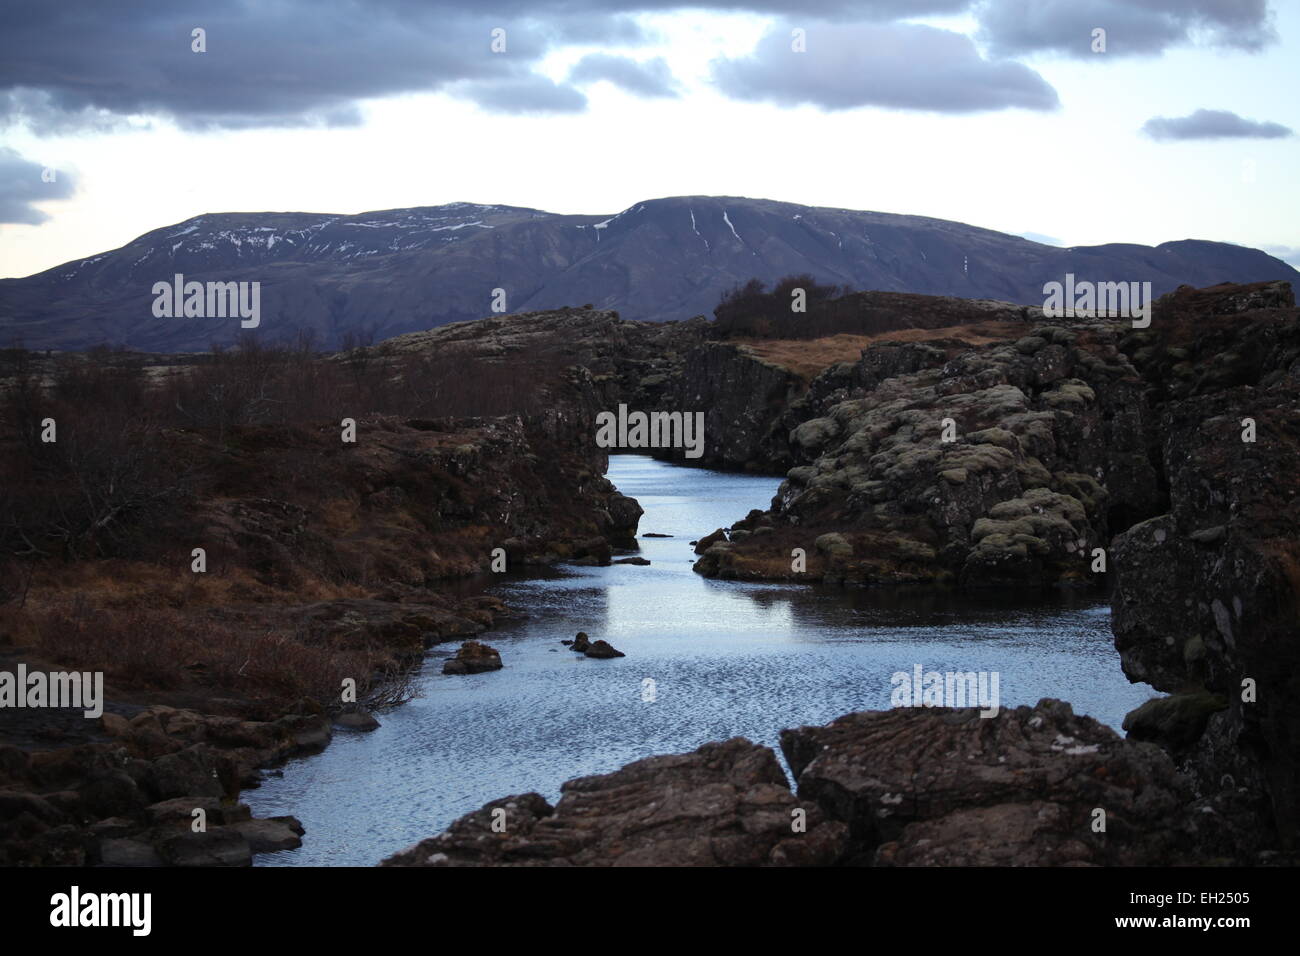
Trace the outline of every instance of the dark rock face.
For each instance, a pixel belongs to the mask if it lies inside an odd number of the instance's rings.
[[[474,674],[503,668],[499,652],[494,648],[476,641],[466,641],[459,648],[455,657],[449,659],[444,663],[442,673],[451,675],[460,674]]]
[[[1151,330],[1132,333],[1125,345],[1142,374],[1158,414],[1159,464],[1171,501],[1166,512],[1130,528],[1114,540],[1113,626],[1125,673],[1173,695],[1132,712],[1126,722],[1132,734],[1158,740],[1178,757],[1203,795],[1230,816],[1242,843],[1295,849],[1300,832],[1300,584],[1300,488],[1300,321],[1288,283],[1178,290],[1158,302]],[[1248,441],[1248,420],[1254,423],[1254,441]]]
[[[245,866],[253,854],[296,846],[304,830],[292,816],[252,821],[248,807],[235,801],[240,784],[250,780],[256,767],[319,750],[330,738],[330,720],[325,716],[291,715],[272,721],[247,720],[158,705],[142,710],[131,719],[106,712],[101,721],[106,741],[55,750],[29,752],[0,744],[0,865]],[[194,832],[195,810],[203,810],[206,832]]]
[[[711,342],[689,352],[667,407],[704,411],[704,461],[711,467],[739,470],[759,464],[765,469],[784,463],[788,455],[785,430],[775,427],[781,412],[805,390],[805,384],[791,371],[760,358],[741,345]]]
[[[587,657],[602,659],[607,659],[627,656],[623,652],[619,651],[603,640],[597,640],[589,645],[584,652]]]
[[[1194,744],[1190,727],[1179,736],[1177,751],[1185,754],[1202,790],[1209,793],[1240,787],[1262,798],[1263,830],[1275,826],[1286,847],[1295,845],[1300,827],[1300,686],[1300,523],[1295,476],[1300,473],[1300,388],[1288,381],[1266,390],[1246,388],[1183,402],[1165,416],[1165,450],[1173,511],[1130,529],[1114,541],[1115,590],[1113,625],[1125,673],[1165,691],[1195,697],[1207,691],[1224,699],[1228,709],[1207,715]],[[1256,443],[1242,442],[1242,418],[1254,417],[1258,430]]]
[[[1227,700],[1220,695],[1207,692],[1190,692],[1150,700],[1125,716],[1123,728],[1131,739],[1158,743],[1172,754],[1185,754],[1188,748],[1201,738],[1208,722],[1214,714],[1227,709]]]
[[[707,744],[691,754],[653,757],[635,762],[614,773],[576,779],[563,784],[561,801],[553,808],[535,792],[494,801],[453,823],[445,834],[426,840],[384,861],[384,866],[729,866],[828,865],[837,861],[847,840],[847,826],[828,820],[815,805],[797,800],[791,793],[773,751],[738,737],[724,742]]]
[[[151,285],[179,273],[198,281],[260,281],[263,320],[256,332],[286,342],[305,329],[332,347],[346,331],[374,328],[379,338],[486,315],[498,276],[511,276],[508,306],[514,311],[550,309],[590,301],[644,320],[682,319],[710,311],[725,291],[754,277],[768,282],[801,273],[855,288],[1040,302],[1043,277],[1149,276],[1159,294],[1182,283],[1205,284],[1229,273],[1242,281],[1300,278],[1290,266],[1257,250],[1210,242],[1169,242],[1152,249],[1125,244],[1061,249],[980,228],[932,219],[732,197],[689,196],[643,201],[616,215],[564,215],[517,207],[462,203],[341,215],[298,213],[208,214],[148,233],[121,248],[21,279],[0,280],[0,313],[29,348],[74,349],[109,343],[153,350],[205,350],[212,341],[231,344],[241,332],[239,322],[154,318]]]
[[[976,709],[908,709],[850,714],[824,726],[783,731],[782,748],[798,780],[798,794],[850,827],[855,860],[885,865],[1168,865],[1184,860],[1194,846],[1192,822],[1184,809],[1191,795],[1169,758],[1155,745],[1128,742],[1091,718],[1075,716],[1068,704],[1049,700],[982,719]],[[1093,831],[1097,809],[1105,811],[1105,833]]]
[[[813,414],[790,431],[791,455],[799,464],[789,471],[770,512],[773,534],[743,540],[704,555],[695,568],[707,576],[812,580],[857,584],[950,583],[969,589],[1093,582],[1094,549],[1105,544],[1113,521],[1157,513],[1165,503],[1149,454],[1151,424],[1137,372],[1119,349],[1121,330],[1117,324],[1027,325],[1021,337],[973,348],[915,344],[866,350],[856,366],[831,368],[812,384],[801,414]],[[805,570],[791,568],[791,547],[802,547],[809,556]],[[821,546],[830,532],[837,535],[835,548]]]

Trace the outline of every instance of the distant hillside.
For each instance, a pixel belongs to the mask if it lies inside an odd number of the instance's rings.
[[[1205,286],[1224,281],[1300,280],[1300,272],[1261,251],[1224,243],[1189,240],[1150,246],[1119,244],[1064,249],[946,220],[727,197],[676,197],[642,202],[614,216],[562,215],[524,208],[460,203],[341,216],[305,213],[212,213],[148,233],[119,249],[65,264],[28,278],[0,280],[0,346],[20,343],[29,348],[79,349],[104,344],[159,351],[197,350],[244,335],[236,318],[155,318],[153,286],[181,272],[187,281],[261,282],[259,337],[285,341],[306,330],[330,347],[356,336],[377,339],[490,314],[493,289],[504,288],[509,313],[589,303],[633,319],[668,320],[710,313],[726,291],[755,277],[769,283],[796,272],[851,289],[934,294],[1042,305],[1042,284],[1071,273],[1095,281],[1150,281],[1157,296],[1182,284]]]

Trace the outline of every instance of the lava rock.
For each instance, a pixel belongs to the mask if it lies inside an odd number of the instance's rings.
[[[370,732],[379,728],[381,724],[370,712],[362,710],[343,711],[335,716],[333,722],[334,726],[346,729],[364,732]],[[448,672],[444,668],[444,673]]]
[[[444,662],[442,673],[447,674],[474,674],[503,668],[502,662],[498,651],[490,646],[477,641],[467,641],[462,644],[455,657]]]
[[[799,798],[817,803],[828,816],[849,826],[854,860],[882,865],[1168,865],[1191,857],[1198,841],[1195,817],[1188,810],[1192,792],[1167,755],[1155,745],[1125,740],[1092,718],[1076,716],[1067,703],[1045,699],[1033,708],[1024,706],[982,719],[975,708],[907,708],[850,714],[823,726],[783,730],[780,744],[796,777]],[[1098,809],[1105,812],[1106,832],[1093,831]]]
[[[741,737],[706,745],[690,754],[652,757],[632,763],[613,773],[576,779],[562,785],[560,802],[553,807],[535,792],[503,798],[457,820],[441,835],[426,840],[382,862],[384,866],[813,866],[834,864],[840,857],[847,840],[847,826],[830,820],[817,806],[793,797],[774,753]],[[497,824],[504,812],[505,831]]]

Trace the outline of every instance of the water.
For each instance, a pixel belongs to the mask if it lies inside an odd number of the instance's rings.
[[[1094,596],[1009,606],[1004,602],[708,580],[692,573],[692,540],[768,504],[779,480],[682,468],[641,457],[613,457],[608,477],[646,509],[639,530],[675,536],[641,540],[640,551],[651,566],[570,567],[492,582],[491,591],[530,616],[508,622],[484,636],[502,655],[504,670],[473,676],[442,676],[441,665],[457,645],[435,647],[421,677],[423,696],[380,717],[384,726],[370,734],[339,733],[324,754],[292,762],[245,798],[257,816],[294,814],[307,828],[303,848],[257,857],[260,865],[369,865],[430,835],[491,799],[535,790],[554,803],[565,779],[613,770],[643,756],[692,750],[705,742],[739,735],[775,747],[781,728],[824,722],[854,710],[888,708],[892,673],[914,669],[998,672],[1004,708],[1056,696],[1117,729],[1124,714],[1155,694],[1148,686],[1128,684],[1112,645],[1108,607]],[[573,653],[558,642],[580,630],[609,641],[628,656],[598,661]],[[654,680],[654,702],[643,701],[644,679]]]

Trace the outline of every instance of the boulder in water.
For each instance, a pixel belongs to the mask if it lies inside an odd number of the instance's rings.
[[[463,643],[455,656],[444,663],[443,674],[472,674],[503,668],[499,653],[496,649],[480,642],[471,640]]]

